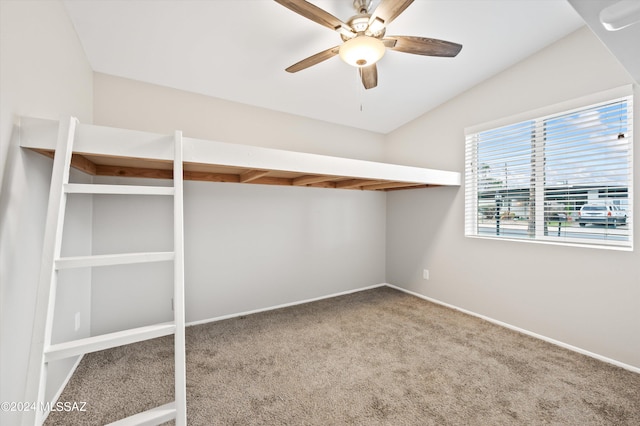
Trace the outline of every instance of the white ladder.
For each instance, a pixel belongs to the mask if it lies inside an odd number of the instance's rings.
[[[131,186],[125,185],[79,184],[68,183],[77,119],[70,117],[60,121],[52,174],[44,239],[40,277],[38,288],[27,385],[26,401],[44,403],[48,364],[51,361],[75,356],[167,335],[174,334],[175,380],[175,401],[126,418],[113,423],[119,425],[155,425],[174,419],[178,426],[186,426],[186,394],[184,288],[183,183],[182,134],[177,130],[174,136],[175,150],[173,187]],[[58,271],[62,269],[154,262],[174,261],[174,321],[56,344],[51,344]],[[137,253],[71,257],[61,257],[62,237],[67,194],[94,194],[165,195],[174,197],[174,252]],[[23,416],[23,425],[42,425],[47,415],[39,408],[35,411],[26,411]]]

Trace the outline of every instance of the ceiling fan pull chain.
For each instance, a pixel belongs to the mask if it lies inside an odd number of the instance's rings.
[[[356,75],[357,75],[357,82],[356,87],[358,87],[358,98],[359,110],[362,114],[364,110],[364,103],[365,89],[363,85],[361,83],[361,79],[359,71]]]

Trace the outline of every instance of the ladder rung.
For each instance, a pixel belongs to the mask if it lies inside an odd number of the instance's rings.
[[[174,187],[169,187],[121,185],[93,184],[64,184],[64,190],[66,193],[87,194],[114,194],[137,195],[174,195]]]
[[[161,424],[170,420],[175,419],[176,415],[175,403],[171,402],[131,416],[106,425],[109,426],[118,426],[149,425],[149,426]]]
[[[174,259],[174,252],[145,252],[143,253],[135,253],[115,254],[71,257],[58,258],[55,262],[56,269],[63,269],[89,267],[116,265],[170,261]]]
[[[155,338],[175,333],[175,326],[173,322],[169,322],[160,324],[142,327],[91,337],[76,340],[52,345],[45,351],[45,359],[47,362],[102,350]]]

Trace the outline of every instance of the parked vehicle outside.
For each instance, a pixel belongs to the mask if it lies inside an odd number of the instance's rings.
[[[583,227],[587,224],[601,224],[615,227],[618,225],[625,225],[627,221],[626,212],[619,207],[615,205],[596,203],[587,203],[580,208],[578,222],[581,227]]]

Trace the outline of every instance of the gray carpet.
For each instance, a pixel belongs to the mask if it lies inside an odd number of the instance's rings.
[[[628,425],[640,425],[640,375],[555,346],[389,288],[379,288],[323,301],[187,328],[188,421],[190,425]],[[86,355],[59,401],[87,401],[87,412],[51,413],[47,425],[99,425],[172,400],[172,337],[165,338]]]

